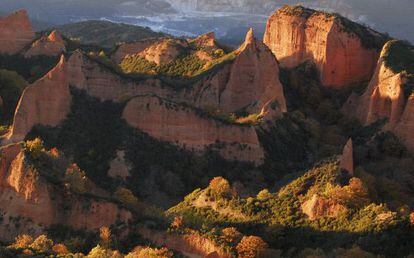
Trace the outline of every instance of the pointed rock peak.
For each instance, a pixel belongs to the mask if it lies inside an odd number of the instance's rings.
[[[66,59],[64,55],[62,54],[58,63],[58,66],[62,66],[66,63]]]
[[[55,30],[53,31],[49,34],[48,39],[50,41],[58,42],[62,42],[63,40],[63,39],[59,31]]]
[[[253,28],[250,28],[246,35],[245,40],[245,44],[251,44],[255,42],[255,39],[254,32]]]
[[[351,138],[350,138],[346,144],[343,150],[343,152],[340,159],[340,169],[346,171],[351,175],[355,174],[354,173],[354,169],[353,150],[353,142]]]

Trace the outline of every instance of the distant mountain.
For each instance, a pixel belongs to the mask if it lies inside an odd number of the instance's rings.
[[[64,25],[57,27],[66,37],[78,40],[84,44],[88,44],[97,45],[108,48],[112,48],[119,43],[134,41],[150,38],[165,36],[165,34],[155,32],[148,28],[120,23],[115,23],[107,21],[99,21],[93,20],[91,21],[87,21],[69,24]]]

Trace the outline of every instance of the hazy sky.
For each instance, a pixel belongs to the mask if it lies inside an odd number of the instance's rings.
[[[81,19],[98,18],[121,15],[138,16],[155,16],[161,13],[172,13],[176,11],[211,11],[223,11],[242,12],[268,14],[278,5],[303,3],[304,5],[332,10],[359,22],[367,24],[382,32],[387,32],[393,36],[414,41],[414,0],[304,0],[300,1],[296,0],[0,0],[0,13],[22,8],[28,9],[32,17],[37,20],[44,26],[45,23],[53,24],[60,23],[65,23]]]

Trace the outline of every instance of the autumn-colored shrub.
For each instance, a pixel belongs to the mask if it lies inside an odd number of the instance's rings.
[[[53,240],[49,239],[46,235],[41,235],[37,237],[29,247],[37,252],[42,253],[50,252],[52,250],[53,244],[54,246]]]
[[[231,195],[232,191],[230,184],[227,180],[221,177],[215,177],[210,181],[209,188],[213,197],[218,198],[228,197]]]
[[[63,244],[55,244],[52,248],[52,250],[54,253],[59,255],[60,254],[65,254],[69,253],[68,248]]]
[[[268,248],[268,244],[262,239],[260,237],[254,236],[244,236],[236,248],[238,255],[239,258],[258,258],[258,253]]]
[[[133,207],[137,207],[138,203],[138,199],[134,195],[129,189],[122,187],[121,187],[117,189],[114,194],[115,198],[116,198],[124,204]]]
[[[234,227],[228,227],[230,228],[225,228],[222,230],[222,234],[221,238],[227,243],[235,245],[236,244],[242,239],[243,235]]]
[[[24,234],[16,237],[14,242],[11,246],[14,248],[26,248],[30,246],[33,242],[33,238],[29,235]]]

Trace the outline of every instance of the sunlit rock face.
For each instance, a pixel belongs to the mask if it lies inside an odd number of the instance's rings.
[[[62,56],[58,64],[49,72],[43,77],[25,89],[16,108],[12,129],[8,137],[10,142],[17,142],[23,140],[32,127],[37,124],[56,126],[64,119],[70,110],[71,98],[66,68],[66,62],[64,57]]]
[[[0,211],[3,219],[0,223],[0,241],[10,241],[20,234],[39,234],[47,227],[54,224],[62,224],[77,229],[96,230],[103,226],[112,225],[121,221],[126,223],[130,220],[132,216],[130,212],[120,208],[115,204],[110,202],[96,199],[88,199],[82,196],[77,196],[77,198],[71,198],[64,193],[63,189],[59,189],[52,183],[40,175],[29,163],[20,143],[16,143],[0,148],[0,181]],[[16,226],[12,219],[20,216],[19,226]],[[88,208],[84,209],[87,202]]]
[[[266,106],[275,101],[279,104],[280,112],[286,112],[286,103],[283,91],[283,87],[279,80],[279,69],[277,61],[268,48],[260,41],[255,38],[252,29],[250,29],[243,44],[238,50],[239,53],[234,62],[231,68],[229,79],[225,88],[220,97],[221,104],[220,105],[222,111],[231,112],[245,108],[252,113],[258,113]]]
[[[413,86],[413,68],[410,60],[414,60],[414,47],[403,42],[393,40],[388,42],[383,49],[374,74],[365,92],[361,97],[353,93],[344,106],[342,111],[346,114],[355,116],[364,124],[370,124],[381,119],[388,119],[384,129],[392,131],[404,141],[409,149],[414,150],[414,141],[412,136],[414,135],[413,103],[414,95],[412,90]]]
[[[58,31],[52,31],[48,36],[44,36],[42,37],[38,40],[33,43],[28,51],[26,51],[25,56],[27,58],[35,56],[58,56],[65,52],[66,52],[65,42],[64,41],[61,35]]]
[[[162,98],[152,95],[146,95],[144,96],[138,96],[129,101],[124,110],[123,117],[130,125],[147,133],[151,136],[159,140],[171,142],[187,149],[199,152],[203,151],[210,147],[216,149],[226,159],[252,162],[258,164],[263,163],[264,154],[254,127],[227,124],[208,117],[208,115],[187,106],[178,104]]]
[[[384,36],[337,15],[320,12],[298,6],[293,7],[287,6],[280,9],[271,16],[268,21],[264,38],[264,42],[272,51],[279,61],[281,66],[285,68],[293,68],[304,62],[309,60],[315,63],[319,71],[322,84],[328,87],[335,88],[342,88],[350,85],[367,81],[371,78],[374,69],[379,56],[380,50],[384,42]]]
[[[11,55],[16,54],[31,43],[34,39],[35,35],[27,13],[24,9],[13,13],[9,15],[4,17],[0,17],[0,54],[7,54]]]

